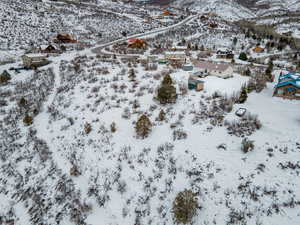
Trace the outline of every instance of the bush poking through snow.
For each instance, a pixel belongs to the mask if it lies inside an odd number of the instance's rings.
[[[159,114],[158,117],[159,122],[160,121],[164,121],[165,119],[165,113],[163,109],[162,109]]]
[[[226,126],[229,134],[232,134],[239,137],[248,136],[255,132],[256,130],[260,129],[262,125],[260,121],[257,117],[256,115],[249,114],[241,118],[237,122],[236,120],[231,122],[227,121],[225,121],[224,125]]]
[[[249,140],[248,138],[245,138],[243,139],[241,145],[242,143],[241,150],[245,153],[247,153],[253,150],[254,148],[254,141]]]
[[[179,140],[186,139],[187,138],[187,134],[184,130],[180,129],[176,129],[178,130],[174,130],[173,133],[173,138],[174,142],[175,140]]]
[[[198,207],[198,202],[196,196],[197,195],[190,190],[186,190],[184,191],[179,193],[176,197],[173,203],[173,208],[174,218],[176,222],[177,223],[181,223],[186,224],[191,222],[192,218],[196,215],[196,211]]]
[[[122,118],[126,119],[130,119],[131,115],[130,109],[127,107],[125,107],[123,113],[122,114]]]
[[[148,136],[151,131],[152,125],[150,120],[146,115],[142,115],[138,120],[136,124],[136,128],[135,126],[137,136],[142,137],[140,138],[144,138]]]
[[[23,120],[24,124],[27,126],[31,125],[33,122],[33,118],[34,117],[27,115],[26,114]]]
[[[116,130],[116,123],[114,122],[112,122],[110,126],[110,127],[112,133],[116,132],[117,128]]]
[[[90,123],[86,123],[84,126],[84,130],[86,134],[88,134],[92,131],[92,127]]]
[[[245,86],[243,86],[240,93],[239,99],[237,101],[237,103],[243,104],[242,103],[246,102],[247,98],[248,98],[247,89]]]

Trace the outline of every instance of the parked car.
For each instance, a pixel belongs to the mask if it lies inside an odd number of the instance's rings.
[[[244,116],[247,110],[244,108],[239,108],[235,113],[236,115],[240,117]]]

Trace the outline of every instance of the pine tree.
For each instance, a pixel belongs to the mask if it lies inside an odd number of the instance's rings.
[[[130,80],[131,81],[135,81],[136,76],[135,72],[133,68],[132,67],[129,71],[129,73],[128,77]]]
[[[10,79],[11,81],[11,75],[5,70],[0,76],[0,84],[3,83],[5,83],[9,81]]]
[[[176,88],[171,84],[173,83],[172,79],[169,74],[165,76],[162,82],[161,86],[158,90],[158,95],[157,97],[161,104],[175,103],[177,99],[177,97]]]
[[[198,201],[196,197],[196,194],[194,193],[190,190],[186,190],[184,191],[179,193],[176,197],[173,203],[173,208],[174,218],[176,222],[176,223],[180,223],[185,224],[190,223],[192,219],[196,214],[198,206]]]
[[[248,59],[248,58],[245,52],[241,52],[239,56],[239,59],[245,61]]]
[[[138,120],[136,124],[135,130],[136,128],[136,134],[140,137],[144,138],[148,136],[151,131],[152,125],[150,120],[146,115],[142,115]]]
[[[251,76],[251,72],[249,68],[247,68],[245,72],[245,76]]]
[[[171,76],[168,74],[163,78],[162,85],[172,85],[173,82]]]
[[[239,100],[238,98],[238,103],[242,104],[243,103],[247,100],[248,97],[247,92],[247,88],[246,87],[242,87],[242,91],[241,89]]]
[[[236,45],[238,40],[237,41],[237,37],[234,37],[233,41],[233,45]]]
[[[162,109],[159,114],[158,117],[159,122],[160,121],[164,121],[165,119],[165,113],[163,109]]]

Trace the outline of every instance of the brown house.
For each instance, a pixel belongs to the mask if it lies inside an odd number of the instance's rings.
[[[39,52],[46,54],[54,54],[61,53],[61,51],[57,49],[52,45],[51,44],[49,45],[44,49],[43,49]]]
[[[56,38],[55,42],[60,43],[75,43],[78,41],[74,39],[73,39],[70,34],[58,34],[56,37]]]
[[[273,96],[275,96],[290,99],[295,99],[300,100],[300,74],[288,73],[289,74],[281,75],[279,78],[278,83],[275,87],[275,90]]]
[[[259,46],[255,46],[257,47],[253,48],[253,52],[257,53],[261,53],[264,52],[264,48],[263,48]]]
[[[141,39],[133,38],[131,39],[129,39],[128,42],[128,47],[131,48],[145,48],[146,46],[146,41]]]

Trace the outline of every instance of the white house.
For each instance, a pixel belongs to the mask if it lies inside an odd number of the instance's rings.
[[[205,61],[202,61],[194,60],[194,64],[195,70],[197,70],[205,74],[206,74],[219,77],[222,78],[228,78],[233,76],[233,66],[227,63],[217,63]]]
[[[38,67],[43,66],[49,63],[49,61],[47,59],[47,55],[41,54],[27,54],[22,56],[23,64],[25,68],[34,68]]]
[[[165,52],[164,56],[165,58],[165,60],[172,61],[172,60],[177,61],[186,62],[186,56],[185,52]]]

